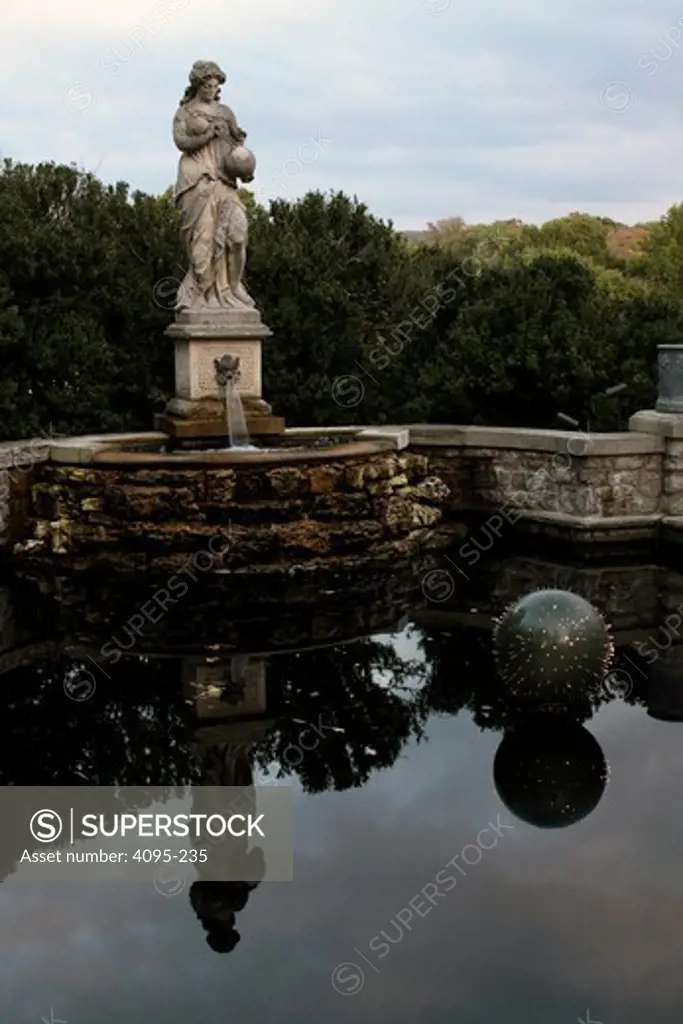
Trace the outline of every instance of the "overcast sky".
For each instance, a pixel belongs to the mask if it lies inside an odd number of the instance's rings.
[[[683,2],[679,0],[341,0],[20,0],[3,11],[0,39],[0,152],[17,160],[74,162],[109,181],[126,180],[135,188],[159,193],[174,181],[177,156],[170,135],[172,117],[195,59],[216,59],[230,76],[222,96],[235,110],[259,162],[255,187],[259,195],[295,198],[314,188],[358,195],[377,215],[393,219],[399,228],[418,228],[439,217],[462,215],[468,222],[517,217],[535,223],[578,209],[629,222],[656,218],[683,196]]]

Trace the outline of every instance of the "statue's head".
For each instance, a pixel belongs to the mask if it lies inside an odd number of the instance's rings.
[[[193,64],[189,77],[189,84],[186,89],[181,103],[185,103],[197,96],[207,101],[219,99],[220,88],[226,81],[226,75],[217,63],[210,61],[198,61]]]

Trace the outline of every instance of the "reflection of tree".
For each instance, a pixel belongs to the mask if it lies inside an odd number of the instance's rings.
[[[105,669],[112,678],[107,680],[92,663],[62,658],[16,669],[3,676],[4,712],[0,726],[0,784],[31,785],[171,786],[198,783],[203,773],[193,745],[193,716],[191,707],[181,698],[179,660],[131,657]],[[268,661],[269,716],[277,719],[270,738],[257,746],[259,763],[281,762],[283,774],[297,774],[308,790],[342,789],[364,784],[373,769],[391,766],[410,736],[420,737],[424,718],[419,702],[419,690],[425,671],[419,662],[402,658],[389,643],[365,638],[354,643],[273,656]],[[81,702],[68,698],[64,685],[77,674],[97,682],[94,694]]]
[[[0,784],[29,785],[173,786],[196,783],[199,770],[191,750],[190,709],[181,701],[172,661],[129,659],[107,669],[112,678],[108,681],[92,664],[61,657],[51,662],[21,667],[3,676],[3,714],[0,723]],[[87,699],[79,703],[66,697],[64,683],[72,678],[81,671],[85,680],[96,678],[96,691]]]
[[[432,632],[422,629],[419,643],[427,665],[427,677],[421,697],[426,713],[457,714],[460,710],[471,705],[474,699],[475,689],[485,685],[494,670],[490,656],[490,635],[484,631],[462,630]]]
[[[98,793],[91,810],[106,815],[147,807],[157,800],[173,796],[174,787],[198,782],[200,773],[191,745],[189,710],[180,699],[179,686],[173,687],[172,662],[131,659],[110,669],[111,680],[99,675],[94,693],[83,701],[69,700],[64,686],[77,675],[91,686],[93,664],[62,657],[21,667],[2,675],[3,712],[0,724],[0,785],[33,786],[139,787],[134,794],[114,788]],[[22,848],[12,849],[15,838],[24,843],[20,834],[7,835],[0,870],[2,877],[13,871]],[[53,796],[49,805],[59,812],[70,805],[68,795]],[[64,832],[56,843],[57,847],[68,840]]]
[[[267,659],[268,715],[277,719],[269,738],[255,747],[259,764],[279,763],[280,776],[299,775],[305,788],[315,792],[330,788],[341,790],[364,784],[373,770],[391,766],[410,737],[420,738],[426,717],[433,713],[454,714],[466,709],[481,729],[507,730],[549,704],[541,692],[514,699],[495,672],[490,633],[484,630],[455,629],[450,632],[417,630],[422,660],[404,659],[387,640],[363,639],[347,644],[274,655]],[[124,659],[106,667],[110,681],[92,663],[62,658],[21,667],[2,675],[4,704],[0,732],[0,784],[31,785],[185,785],[198,781],[201,772],[192,747],[193,713],[181,698],[179,660],[148,657]],[[617,650],[612,670],[617,673],[611,692],[608,683],[579,693],[571,705],[555,704],[555,712],[579,722],[588,720],[599,706],[615,698],[644,705],[651,668],[631,647]],[[94,695],[80,703],[65,696],[64,683],[78,673],[88,673],[97,683]]]
[[[607,686],[625,702],[633,706],[647,706],[652,667],[637,649],[638,644],[616,649],[612,670],[618,673],[611,682],[607,679]]]
[[[272,734],[261,747],[256,757],[264,767],[274,761],[281,765],[280,775],[298,774],[305,789],[312,792],[361,786],[375,769],[392,766],[409,737],[421,738],[424,719],[419,700],[419,686],[426,672],[421,661],[403,659],[390,644],[371,639],[362,639],[350,644],[277,656],[268,665],[269,713],[277,718]]]

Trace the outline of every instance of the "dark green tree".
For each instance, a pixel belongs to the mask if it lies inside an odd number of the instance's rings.
[[[429,261],[424,251],[412,248],[390,225],[370,215],[364,205],[341,194],[329,197],[313,192],[297,203],[274,201],[269,214],[262,210],[253,217],[249,283],[277,340],[265,346],[264,388],[269,400],[293,425],[365,422],[375,417],[384,404],[377,389],[358,364],[366,350],[372,348],[417,306],[431,285]],[[334,381],[352,374],[368,384],[366,398],[358,408],[335,399]],[[382,375],[368,362],[366,369],[379,380]]]
[[[683,341],[680,259],[681,207],[673,207],[661,223],[652,227],[644,255],[629,262],[605,255],[610,221],[576,214],[538,227],[515,221],[469,226],[457,218],[435,225],[429,237],[436,244],[414,245],[354,198],[313,193],[296,202],[275,201],[268,211],[243,192],[250,209],[251,234],[248,284],[275,335],[264,351],[264,395],[291,426],[429,421],[552,427],[561,411],[603,429],[624,428],[627,414],[653,403],[657,344]],[[0,171],[0,361],[0,439],[36,436],[51,429],[61,434],[152,428],[153,415],[174,392],[172,345],[164,338],[185,266],[171,190],[157,197],[130,191],[125,183],[109,186],[73,167],[5,163]],[[595,417],[595,395],[623,381],[629,388],[624,404],[603,404]]]
[[[0,173],[0,214],[4,228],[0,241],[0,347],[4,381],[0,389],[0,420],[4,437],[35,436],[52,424],[55,431],[66,433],[151,427],[151,411],[172,384],[172,350],[162,335],[170,313],[161,307],[168,291],[157,283],[171,276],[179,255],[173,213],[167,197],[157,198],[129,192],[127,185],[105,186],[93,176],[70,167],[42,164],[35,167],[6,161]]]

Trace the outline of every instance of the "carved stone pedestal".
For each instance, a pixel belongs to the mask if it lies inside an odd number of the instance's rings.
[[[242,399],[247,427],[252,437],[280,435],[284,429],[284,419],[272,415],[271,407],[261,397],[262,387],[261,348],[263,341],[272,334],[256,309],[234,310],[221,309],[216,311],[197,312],[183,311],[164,333],[175,342],[175,367],[176,395],[169,403],[164,413],[156,417],[155,428],[177,438],[226,436],[227,432],[225,413],[225,397],[216,377],[214,360],[229,354],[239,359],[240,373],[237,390]]]

